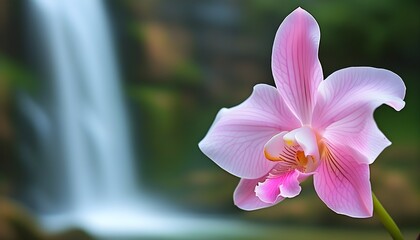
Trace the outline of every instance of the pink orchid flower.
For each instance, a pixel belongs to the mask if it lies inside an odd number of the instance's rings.
[[[293,198],[301,192],[300,183],[309,177],[313,176],[315,190],[322,201],[331,209],[337,213],[359,218],[370,217],[373,213],[372,197],[369,172],[369,166],[386,147],[392,144],[378,128],[373,118],[373,113],[376,108],[384,103],[399,111],[404,107],[405,85],[399,76],[388,70],[369,67],[350,67],[335,72],[324,80],[321,65],[318,58],[318,48],[320,40],[320,31],[316,20],[305,10],[298,8],[286,17],[276,33],[272,53],[272,70],[276,87],[263,84],[256,85],[251,96],[240,105],[227,109],[221,109],[209,131],[199,144],[200,150],[222,168],[232,174],[242,178],[234,193],[234,204],[245,210],[254,210],[274,205],[286,198]]]

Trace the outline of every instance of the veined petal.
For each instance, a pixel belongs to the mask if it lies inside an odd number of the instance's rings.
[[[328,126],[324,131],[323,138],[328,140],[330,142],[336,142],[340,143],[344,142],[349,146],[364,155],[367,158],[356,159],[366,161],[365,163],[371,164],[385,148],[389,146],[391,143],[378,128],[374,120],[371,107],[364,105],[366,106],[361,106],[353,111],[349,112],[344,117]]]
[[[368,105],[373,109],[385,103],[398,111],[402,109],[405,104],[404,99],[406,89],[404,83],[400,77],[394,73],[388,70],[370,67],[349,67],[335,72],[319,85],[317,102],[314,113],[313,125],[317,125],[318,127],[327,126],[336,120],[346,116],[346,114],[340,115],[350,107],[356,105],[357,108],[361,105]]]
[[[321,83],[318,89],[319,92],[317,102],[314,111],[312,126],[318,130],[321,134],[331,142],[346,142],[362,153],[367,159],[367,163],[372,163],[384,148],[390,145],[390,143],[377,127],[373,119],[373,111],[379,106],[385,103],[398,111],[404,108],[405,86],[400,77],[392,72],[387,70],[368,67],[353,67],[340,70],[334,73]]]
[[[248,210],[249,211],[269,207],[279,202],[285,198],[280,197],[275,201],[271,203],[264,202],[260,200],[260,198],[256,196],[255,189],[259,182],[263,182],[265,178],[260,178],[258,179],[241,179],[234,193],[234,204],[240,208],[244,210]]]
[[[317,169],[314,175],[314,184],[316,192],[323,202],[331,209],[337,213],[347,215],[352,217],[361,218],[371,217],[373,213],[373,208],[369,169],[368,164],[357,158],[365,158],[363,156],[351,148],[347,146],[335,144],[336,145],[326,144],[325,148],[321,156],[322,161],[320,165]]]
[[[303,125],[310,123],[318,85],[323,80],[322,68],[318,58],[318,50],[320,38],[320,32],[319,27],[316,21],[309,13],[299,7],[289,15],[285,19],[278,29],[274,42],[272,54],[272,70],[274,79],[278,90],[286,103],[292,110],[300,120]]]
[[[263,84],[255,85],[252,95],[248,99],[238,106],[228,109],[222,109],[217,116],[215,121],[207,134],[199,144],[200,150],[221,167],[230,173],[242,178],[253,179],[261,177],[271,170],[275,163],[268,161],[264,155],[264,145],[277,133],[295,128],[300,124],[298,120],[284,103],[277,90],[273,87]]]

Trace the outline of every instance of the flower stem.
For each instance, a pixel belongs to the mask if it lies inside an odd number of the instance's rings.
[[[400,230],[394,221],[385,209],[377,198],[375,194],[372,192],[373,199],[374,213],[380,220],[383,225],[394,240],[402,240],[404,239],[402,234]]]

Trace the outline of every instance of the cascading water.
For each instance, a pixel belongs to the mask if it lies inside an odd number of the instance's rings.
[[[39,212],[40,218],[45,227],[52,229],[58,229],[70,226],[79,226],[98,236],[123,235],[154,235],[164,236],[207,232],[212,234],[231,232],[236,224],[223,221],[182,215],[159,204],[151,204],[142,197],[143,192],[139,192],[134,171],[132,149],[117,67],[111,41],[111,36],[103,4],[101,0],[29,0],[26,5],[27,15],[27,33],[28,45],[32,53],[32,64],[41,77],[39,95],[30,97],[26,94],[20,94],[20,103],[23,116],[27,121],[33,137],[20,145],[22,157],[30,172],[30,183],[24,196],[25,201]]]
[[[116,201],[133,194],[136,190],[132,162],[132,152],[127,121],[116,66],[110,40],[110,33],[106,23],[105,13],[101,1],[93,0],[33,0],[28,2],[28,10],[32,17],[28,27],[35,33],[30,39],[36,42],[33,47],[41,50],[37,52],[37,61],[45,61],[44,66],[49,71],[45,74],[49,79],[49,85],[45,86],[43,93],[48,100],[43,102],[40,107],[50,124],[50,136],[42,136],[44,149],[39,149],[45,153],[53,151],[53,154],[44,154],[45,162],[60,162],[60,164],[54,164],[55,170],[47,166],[45,170],[61,172],[60,181],[67,184],[65,194],[71,208],[78,209],[94,204]],[[38,36],[42,39],[32,39]],[[39,58],[42,51],[42,60]]]

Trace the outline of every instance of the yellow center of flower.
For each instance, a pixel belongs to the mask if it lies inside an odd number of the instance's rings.
[[[299,170],[301,172],[313,172],[318,166],[320,162],[319,160],[320,154],[319,150],[322,149],[322,140],[312,128],[305,126],[304,127],[287,132],[280,133],[271,138],[264,146],[264,155],[267,160],[278,163],[275,165],[276,171],[287,171],[295,169]]]
[[[290,147],[291,146],[295,145],[293,144],[295,143],[291,140],[284,140],[285,144]]]
[[[308,162],[308,160],[303,151],[297,151],[296,154],[296,159],[298,164],[302,166],[306,166]]]
[[[291,141],[285,141],[286,146],[281,153],[273,155],[269,153],[268,149],[264,149],[264,153],[267,160],[275,162],[282,162],[281,165],[288,168],[297,169],[302,172],[312,171],[316,164],[316,160],[314,156],[309,155],[305,157],[305,153],[300,146],[296,144]]]

